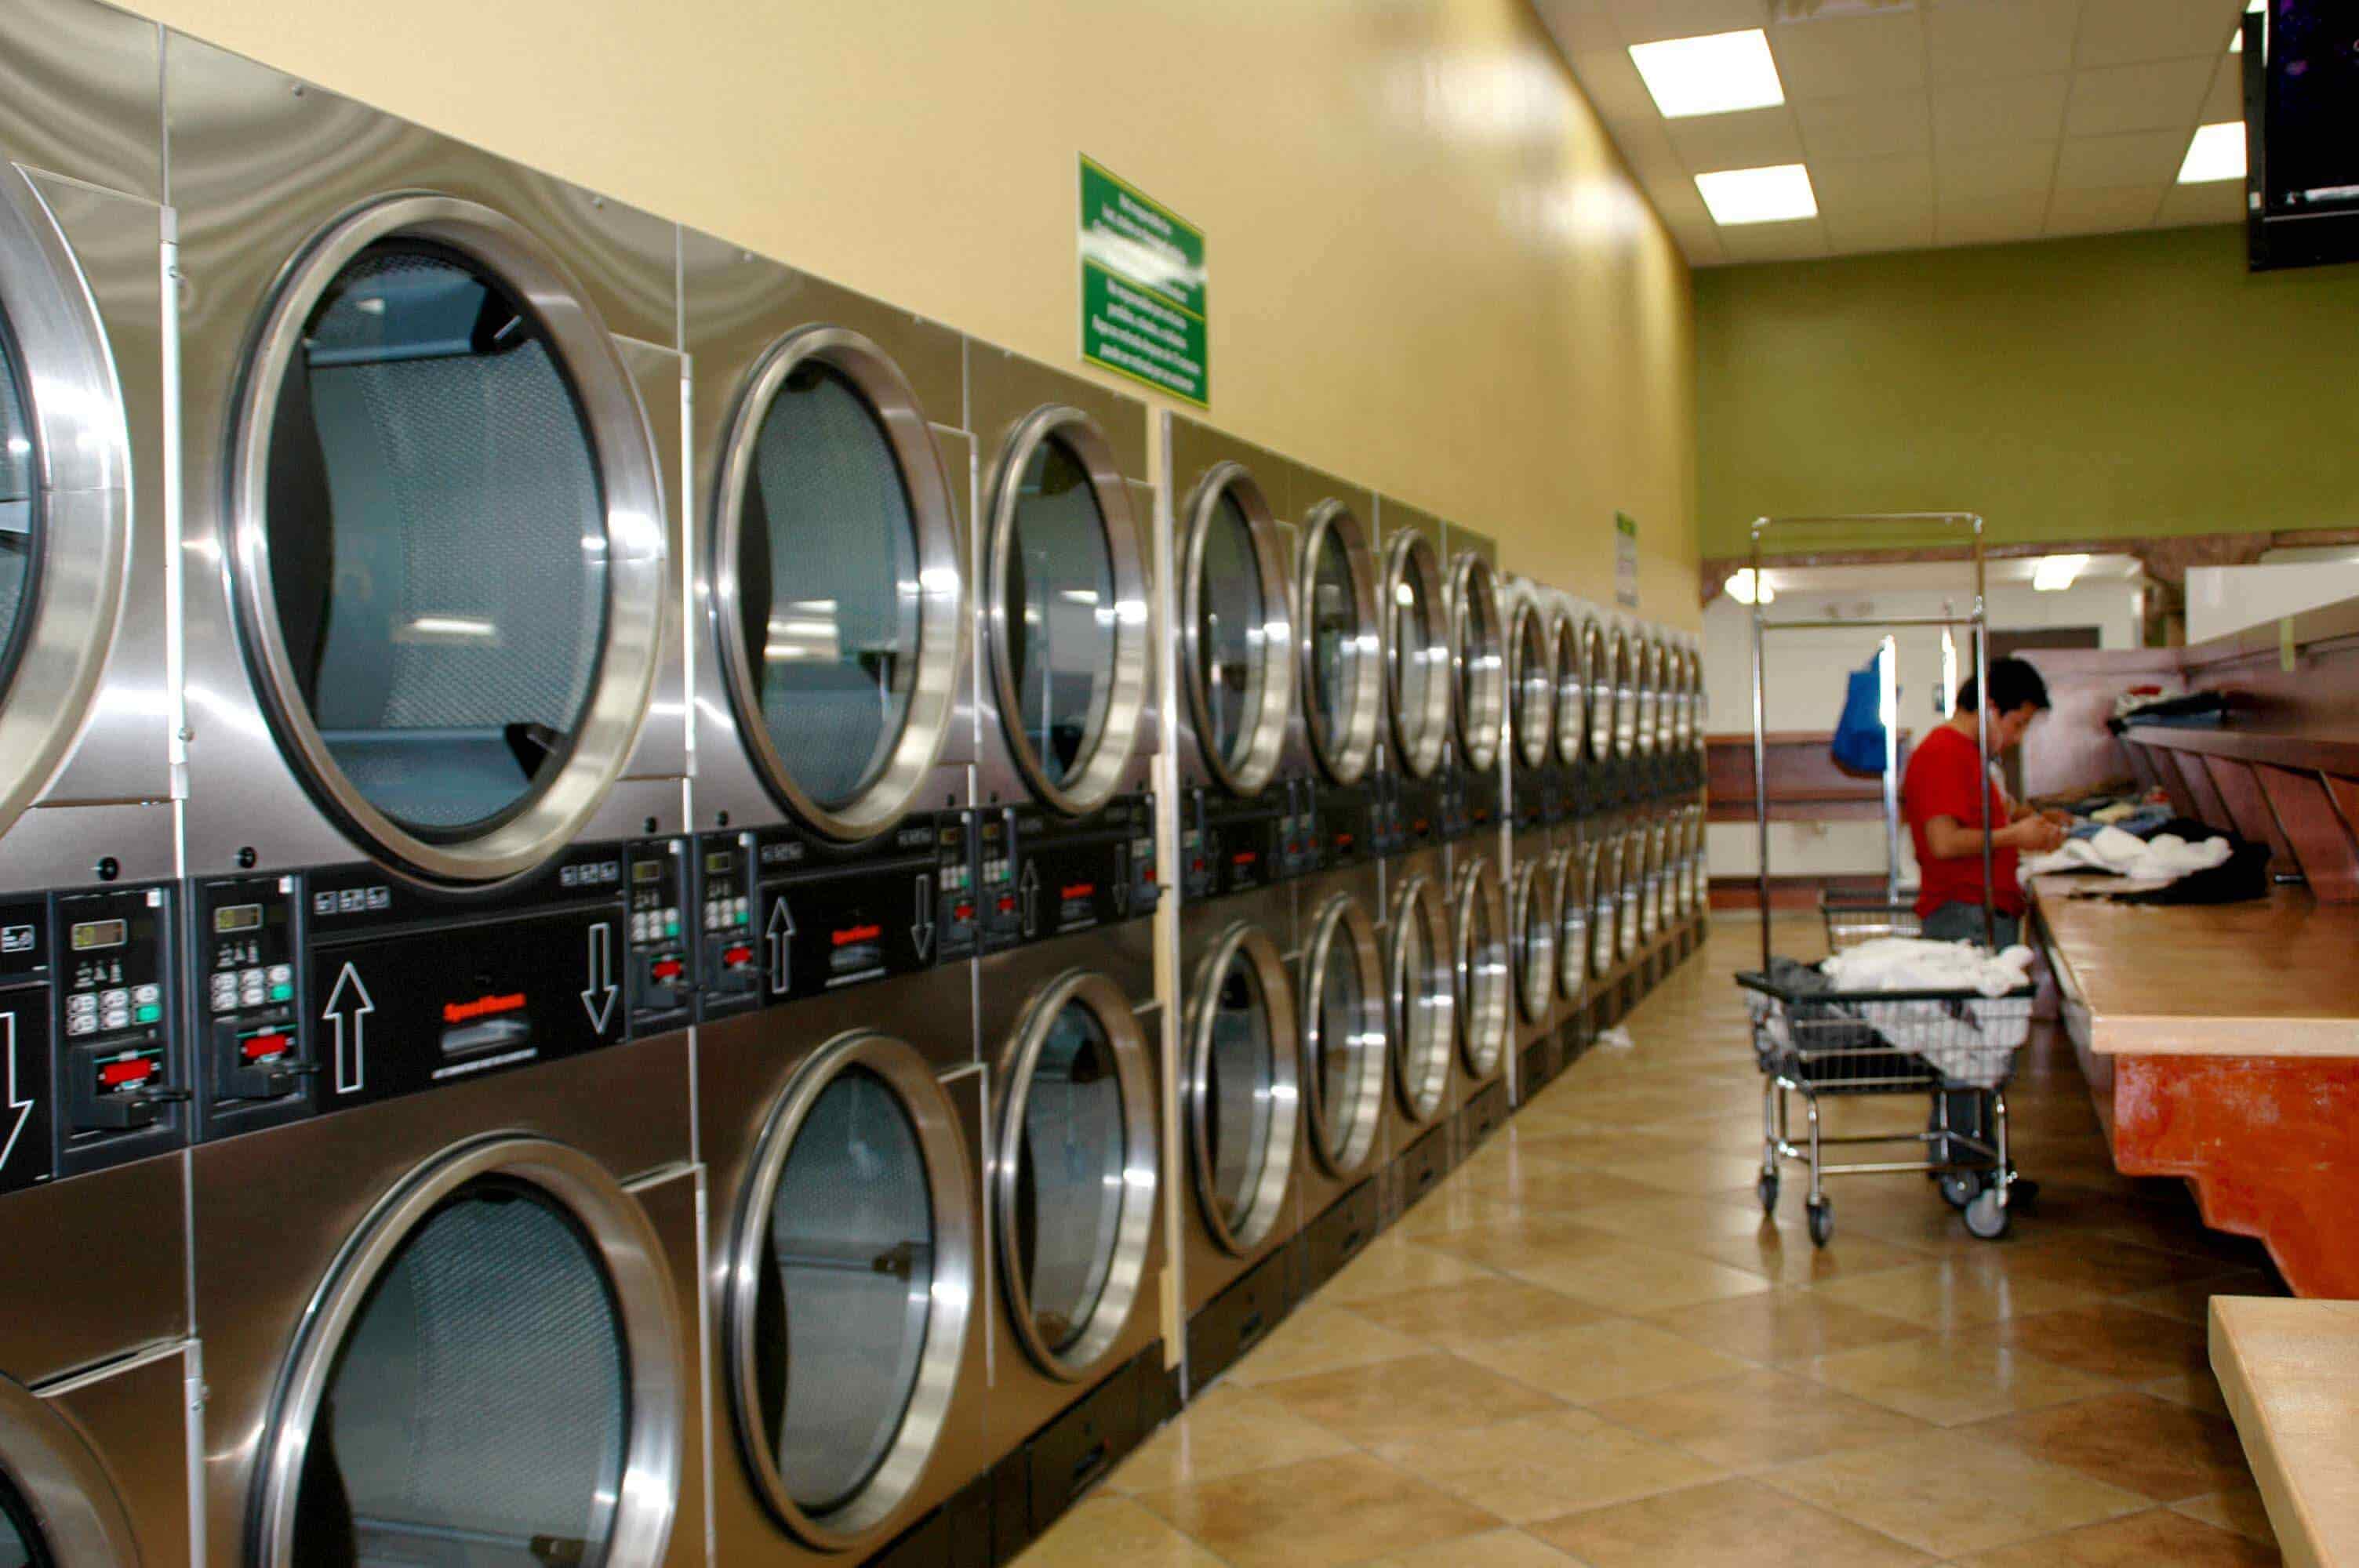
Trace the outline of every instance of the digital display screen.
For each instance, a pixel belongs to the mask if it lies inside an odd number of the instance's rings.
[[[263,907],[256,903],[219,908],[214,914],[213,927],[216,935],[233,935],[262,929],[264,923]]]
[[[716,851],[708,853],[704,860],[704,870],[708,875],[727,875],[735,869],[735,855],[730,851]]]
[[[121,919],[74,924],[71,928],[70,946],[73,952],[84,952],[116,947],[125,945],[128,935],[128,923]]]
[[[664,865],[660,861],[647,860],[634,863],[632,874],[634,882],[641,885],[653,884],[661,881],[664,871]]]
[[[2359,38],[2343,0],[2279,0],[2268,9],[2266,78],[2267,200],[2274,211],[2303,212],[2359,207]]]

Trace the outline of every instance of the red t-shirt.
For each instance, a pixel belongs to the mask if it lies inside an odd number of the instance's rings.
[[[1975,741],[1945,724],[1935,728],[1915,750],[1906,767],[1902,786],[1902,807],[1910,830],[1919,871],[1920,892],[1916,907],[1920,916],[1951,902],[1980,905],[1984,900],[1980,849],[1962,859],[1936,860],[1928,849],[1927,825],[1934,818],[1947,816],[1972,831],[1983,828],[1986,808],[1992,824],[2006,827],[2011,813],[2005,795],[1995,780],[1983,779],[1984,790],[1977,792],[1980,757]],[[2018,854],[2013,848],[1993,848],[1994,906],[1999,913],[2020,915],[2026,907],[2017,871]]]

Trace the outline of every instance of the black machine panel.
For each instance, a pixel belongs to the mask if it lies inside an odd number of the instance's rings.
[[[393,878],[374,863],[199,881],[190,888],[190,1012],[200,1064],[200,1137],[206,1140],[389,1099],[686,1025],[692,1011],[685,910],[687,840],[657,839],[575,848],[524,884],[477,893],[446,892]]]
[[[1067,819],[1036,805],[1002,806],[983,814],[978,822],[977,904],[982,915],[982,950],[990,953],[1152,915],[1159,899],[1151,796],[1121,796],[1085,818]]]
[[[1398,798],[1384,783],[1391,775],[1372,773],[1364,787],[1314,786],[1309,825],[1312,847],[1311,860],[1314,870],[1338,870],[1392,856],[1405,848]]]
[[[172,889],[141,886],[20,897],[0,904],[0,1192],[13,1191],[178,1147],[186,1139],[190,1094],[173,1023]]]
[[[1257,797],[1241,798],[1202,788],[1190,792],[1183,818],[1184,892],[1196,899],[1255,891],[1299,876],[1315,868],[1318,849],[1313,787],[1307,779],[1274,785]]]

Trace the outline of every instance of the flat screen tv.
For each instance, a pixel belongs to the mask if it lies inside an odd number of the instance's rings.
[[[2266,10],[2245,16],[2244,70],[2247,135],[2247,226],[2250,265],[2256,271],[2359,260],[2359,6],[2351,0],[2267,0]]]

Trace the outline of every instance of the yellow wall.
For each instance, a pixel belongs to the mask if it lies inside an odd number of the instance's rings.
[[[1502,538],[1505,566],[1610,600],[1614,509],[1641,520],[1643,611],[1695,624],[1693,346],[1688,272],[1524,0],[143,0],[158,19],[341,92],[1059,365],[1077,362],[1076,154],[1087,153],[1208,231],[1214,422],[1237,434]]]

